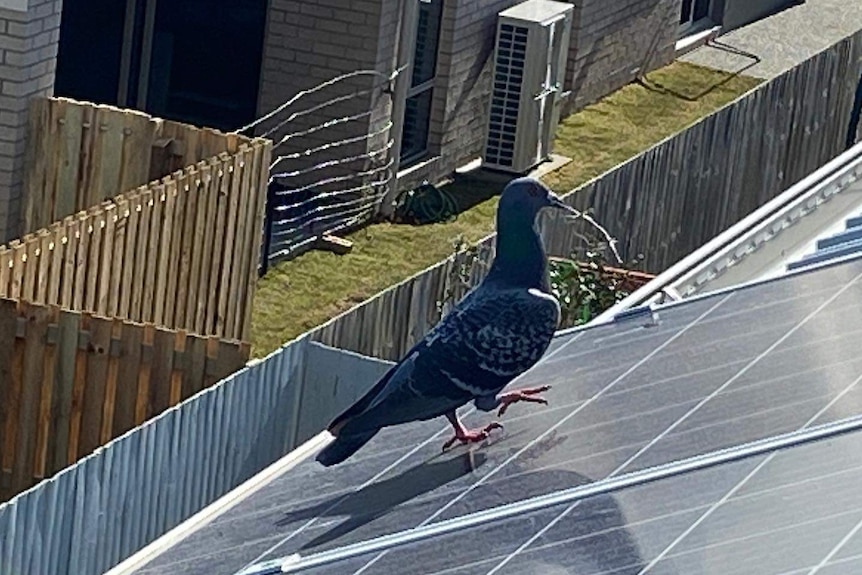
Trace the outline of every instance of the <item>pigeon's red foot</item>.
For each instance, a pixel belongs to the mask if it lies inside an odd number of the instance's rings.
[[[504,428],[499,422],[493,422],[481,429],[471,430],[465,428],[459,425],[455,427],[455,435],[444,444],[442,450],[446,450],[459,441],[463,444],[476,443],[483,441],[489,437],[492,430]]]
[[[548,401],[544,398],[536,396],[551,389],[551,386],[547,385],[541,387],[515,390],[497,396],[500,403],[500,407],[498,411],[498,416],[502,416],[511,404],[523,401],[535,403],[548,404]]]

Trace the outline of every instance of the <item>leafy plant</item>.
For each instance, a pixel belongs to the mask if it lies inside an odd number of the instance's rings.
[[[437,310],[439,314],[443,314],[447,304],[455,304],[471,286],[471,276],[475,265],[483,265],[479,257],[479,245],[470,243],[460,234],[453,240],[454,264],[448,272],[446,277],[443,298],[437,301]]]
[[[630,294],[627,284],[627,273],[621,270],[609,268],[601,252],[597,250],[587,250],[584,261],[577,261],[570,259],[554,258],[549,261],[549,272],[551,288],[560,303],[562,315],[561,320],[561,328],[573,327],[587,323]]]
[[[643,281],[633,280],[630,272],[609,266],[605,256],[606,246],[597,243],[583,252],[584,256],[578,259],[549,258],[549,277],[551,290],[561,305],[561,328],[573,327],[587,323],[630,294],[633,286]],[[443,314],[447,306],[456,303],[472,286],[471,277],[475,265],[486,265],[479,256],[478,245],[470,244],[460,235],[453,243],[454,253],[454,263],[447,273],[443,297],[436,302],[438,313]]]

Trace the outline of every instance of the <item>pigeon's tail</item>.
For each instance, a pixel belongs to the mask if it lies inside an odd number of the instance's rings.
[[[358,433],[346,434],[341,434],[337,435],[335,440],[325,448],[317,455],[316,460],[323,465],[328,467],[342,462],[351,456],[375,436],[379,430],[372,430]]]

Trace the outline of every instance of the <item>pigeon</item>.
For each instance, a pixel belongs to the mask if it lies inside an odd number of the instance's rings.
[[[501,193],[497,214],[496,256],[486,277],[474,288],[420,341],[361,398],[333,420],[327,429],[336,438],[319,452],[315,459],[326,467],[343,462],[368,442],[381,428],[445,416],[454,428],[454,436],[443,445],[444,451],[456,442],[466,444],[485,441],[492,430],[502,428],[501,424],[493,422],[480,429],[466,429],[459,419],[455,410],[472,401],[478,410],[486,412],[498,410],[497,417],[502,416],[511,404],[518,402],[548,403],[540,394],[551,388],[547,386],[502,392],[511,381],[532,367],[545,353],[559,324],[561,307],[551,292],[545,252],[536,227],[537,214],[544,208],[557,208],[578,215],[577,211],[565,204],[543,184],[536,179],[525,177],[512,180]]]

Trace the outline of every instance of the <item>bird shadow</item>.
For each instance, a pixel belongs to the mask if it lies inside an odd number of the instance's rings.
[[[443,459],[444,454],[440,454],[393,477],[375,482],[347,496],[340,495],[311,506],[289,512],[275,523],[278,527],[283,527],[298,521],[321,517],[348,516],[346,520],[303,545],[299,550],[304,550],[322,545],[344,536],[353,531],[385,515],[397,506],[438,488],[448,483],[471,473],[486,463],[488,457],[480,452],[471,451]]]

